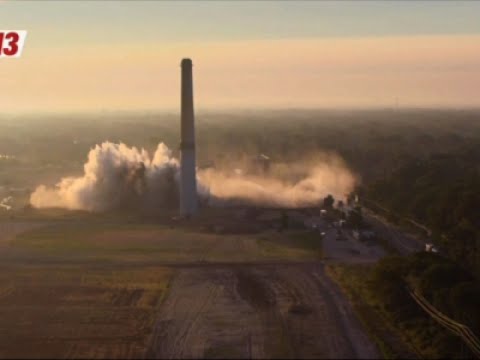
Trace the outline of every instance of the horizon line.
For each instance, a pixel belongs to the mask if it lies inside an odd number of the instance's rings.
[[[347,106],[343,107],[305,106],[273,107],[238,107],[224,108],[220,107],[214,108],[208,107],[195,109],[195,115],[209,113],[231,113],[254,112],[278,112],[301,111],[305,112],[318,111],[336,111],[340,112],[345,111],[436,111],[480,111],[480,105],[464,106],[398,106],[393,105],[389,106]],[[68,115],[72,116],[91,115],[109,115],[122,114],[126,115],[130,114],[134,115],[161,114],[180,115],[180,109],[152,109],[147,108],[143,109],[101,109],[79,110],[66,110],[50,111],[40,110],[4,112],[0,111],[0,118],[6,116],[19,116],[23,117],[36,116],[64,116]]]

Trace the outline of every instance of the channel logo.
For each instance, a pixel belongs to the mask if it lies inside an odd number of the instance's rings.
[[[21,56],[27,34],[27,30],[0,30],[0,58],[18,58]]]

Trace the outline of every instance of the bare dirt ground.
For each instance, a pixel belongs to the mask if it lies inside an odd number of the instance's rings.
[[[155,326],[148,357],[163,358],[374,358],[379,357],[377,350],[363,332],[348,303],[338,289],[326,276],[322,265],[284,265],[269,266],[184,268],[177,271],[167,297],[161,306]]]

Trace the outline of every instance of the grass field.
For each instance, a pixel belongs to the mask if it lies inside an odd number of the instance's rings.
[[[321,258],[321,243],[317,234],[302,230],[280,232],[267,230],[252,234],[218,233],[170,225],[117,220],[113,217],[106,219],[91,218],[81,215],[50,222],[2,222],[0,228],[12,234],[3,236],[0,251],[0,284],[0,358],[139,358],[148,354],[154,323],[172,280],[179,272],[168,263],[215,262],[248,262],[313,260]],[[229,351],[221,347],[210,350],[212,356],[223,356]]]
[[[293,230],[280,235],[278,232],[267,232],[258,237],[257,242],[261,250],[262,256],[275,256],[279,258],[288,258],[292,259],[296,258],[305,260],[308,259],[317,259],[322,258],[323,254],[322,247],[322,242],[318,232],[314,232],[306,230]]]
[[[151,260],[168,262],[173,261],[229,261],[298,260],[317,259],[321,257],[321,242],[318,234],[302,230],[285,232],[265,231],[258,234],[219,234],[194,231],[190,229],[174,228],[165,225],[143,224],[122,224],[78,221],[53,224],[25,232],[17,236],[9,244],[13,250],[27,253],[44,258],[116,261],[138,261]]]
[[[370,337],[376,344],[380,350],[383,358],[392,359],[415,358],[415,353],[406,342],[398,329],[394,327],[375,300],[372,296],[371,291],[368,285],[368,280],[372,270],[372,266],[364,264],[357,264],[353,265],[331,265],[327,266],[327,272],[341,287],[351,302],[360,321],[362,322]]]
[[[0,357],[5,358],[13,357],[28,358],[57,358],[140,357],[145,353],[158,307],[167,292],[171,274],[171,270],[159,267],[127,268],[112,267],[64,266],[59,267],[43,266],[13,265],[1,267],[0,278]]]

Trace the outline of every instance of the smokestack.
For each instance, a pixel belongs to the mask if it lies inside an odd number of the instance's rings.
[[[180,212],[182,216],[188,217],[195,214],[198,206],[197,201],[196,175],[195,154],[195,141],[194,120],[193,97],[192,60],[186,58],[181,60],[181,132],[180,155],[181,166],[180,169]]]

